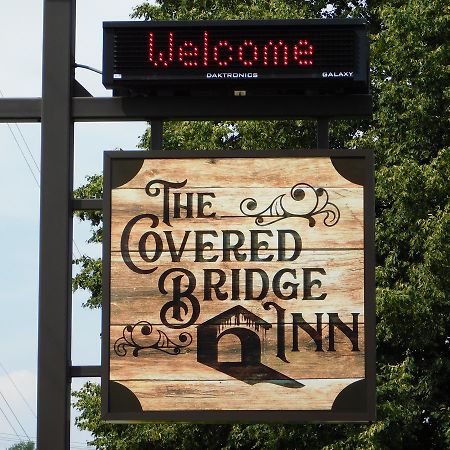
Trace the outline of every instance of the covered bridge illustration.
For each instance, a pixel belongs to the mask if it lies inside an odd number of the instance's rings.
[[[235,336],[239,339],[241,346],[241,366],[261,364],[261,341],[259,333],[268,331],[272,325],[241,306],[236,306],[208,320],[197,327],[197,358],[198,362],[211,366],[219,366],[219,341],[223,336],[231,334]]]

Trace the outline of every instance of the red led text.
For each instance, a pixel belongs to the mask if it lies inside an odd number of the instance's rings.
[[[258,44],[250,39],[244,39],[238,43],[232,44],[226,39],[211,41],[208,31],[204,31],[200,42],[188,40],[177,42],[174,32],[167,33],[164,46],[157,46],[155,42],[155,36],[153,32],[148,33],[148,60],[156,68],[167,68],[171,66],[179,66],[188,68],[213,67],[225,68],[230,65],[248,68],[256,65],[266,67],[301,66],[313,66],[314,47],[307,39],[300,39],[294,43],[289,43],[282,40],[269,40],[262,44]]]

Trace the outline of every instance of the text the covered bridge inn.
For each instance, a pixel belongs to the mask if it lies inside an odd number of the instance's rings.
[[[105,332],[108,336],[109,420],[122,417],[114,411],[115,398],[125,395],[134,406],[128,417],[158,418],[164,413],[181,418],[194,411],[199,420],[209,420],[205,412],[212,411],[223,419],[234,417],[258,417],[273,421],[277,416],[263,415],[277,411],[316,411],[319,415],[345,417],[350,407],[357,408],[356,420],[363,420],[366,371],[366,313],[370,279],[367,249],[371,244],[363,224],[370,224],[371,181],[369,153],[361,151],[310,151],[300,156],[298,152],[284,152],[274,157],[274,152],[259,152],[255,155],[229,152],[164,152],[111,152],[106,154],[106,191],[110,208],[107,232],[109,236],[107,293],[110,322]]]

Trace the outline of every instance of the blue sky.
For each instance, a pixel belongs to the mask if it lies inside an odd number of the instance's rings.
[[[0,397],[0,407],[7,415],[12,427],[0,411],[0,450],[6,449],[17,441],[25,433],[34,440],[35,434],[37,340],[39,217],[39,189],[31,172],[39,181],[40,149],[40,124],[0,124],[0,149],[2,173],[0,179],[3,206],[0,210],[0,242],[3,256],[0,260],[0,328],[2,335],[0,343],[0,392],[7,401]],[[0,19],[0,90],[5,97],[37,97],[41,96],[42,0],[4,2]],[[83,183],[86,175],[102,172],[102,150],[118,148],[134,149],[146,126],[144,122],[127,123],[93,123],[75,124],[75,187]],[[101,69],[102,37],[102,20],[128,20],[132,7],[141,2],[134,0],[77,0],[77,27],[76,62]],[[100,363],[100,314],[96,311],[82,310],[81,305],[86,296],[81,293],[74,295],[72,361],[76,365],[96,365]],[[101,76],[78,68],[76,78],[95,96],[110,96],[101,83]],[[88,226],[74,222],[74,238],[79,249],[93,256],[100,256],[100,247],[84,244],[89,235]],[[89,435],[73,428],[71,448],[87,448],[85,442]],[[30,406],[31,411],[11,381],[15,383]],[[77,380],[72,386],[77,389],[85,380]],[[19,425],[8,407],[8,403],[19,420]]]

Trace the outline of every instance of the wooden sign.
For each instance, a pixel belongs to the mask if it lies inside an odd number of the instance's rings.
[[[105,202],[102,407],[106,421],[247,421],[252,422],[349,421],[375,420],[374,338],[373,159],[369,151],[343,150],[327,151],[307,150],[292,152],[105,152]]]

